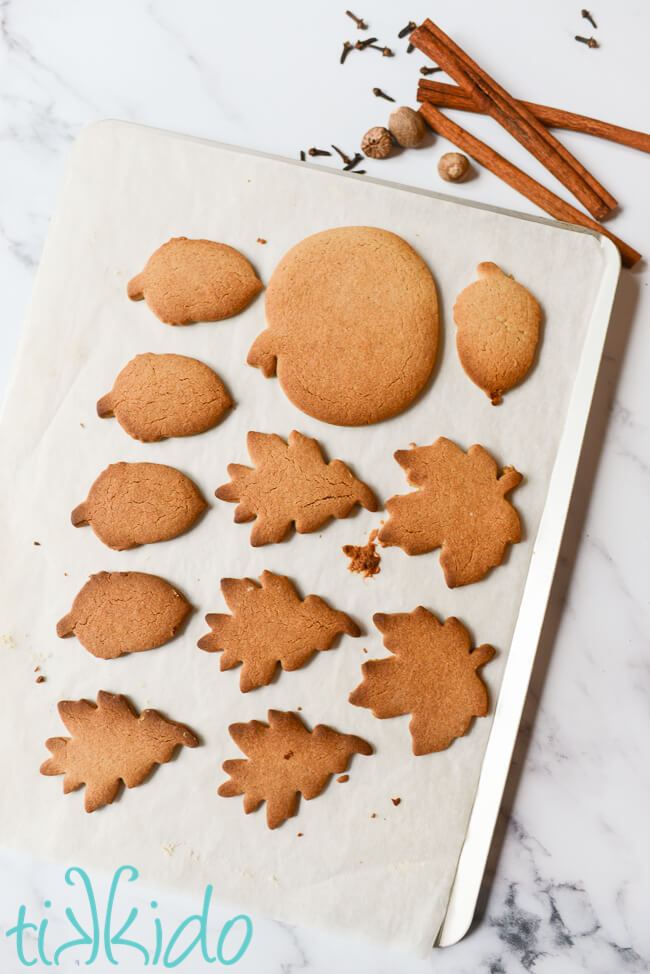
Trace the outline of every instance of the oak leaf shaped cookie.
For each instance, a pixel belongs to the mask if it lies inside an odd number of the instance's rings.
[[[318,725],[310,732],[296,713],[268,710],[268,724],[255,720],[245,723],[235,723],[229,727],[230,736],[248,758],[224,761],[223,769],[231,778],[219,786],[218,794],[225,797],[244,795],[244,812],[249,815],[265,800],[268,828],[274,829],[296,814],[299,793],[307,800],[317,797],[324,789],[330,776],[346,771],[349,760],[354,753],[370,755],[373,749],[365,740],[354,735],[342,734],[325,725]]]
[[[261,289],[262,285],[249,262],[240,252],[229,246],[209,240],[178,237],[170,240],[155,251],[149,259],[143,271],[128,282],[127,293],[132,300],[145,299],[149,307],[161,321],[174,325],[185,325],[199,321],[215,321],[230,317],[243,309]]]
[[[459,358],[467,376],[489,396],[493,404],[501,403],[502,394],[521,380],[530,369],[538,342],[542,308],[528,290],[508,276],[493,262],[483,262],[476,268],[480,280],[467,286],[457,298],[453,311],[457,329],[456,341]]]
[[[371,709],[374,716],[381,719],[407,714],[413,715],[409,725],[414,755],[421,755],[446,749],[455,738],[466,734],[473,717],[484,717],[487,712],[488,701],[486,688],[476,671],[493,657],[495,650],[485,643],[472,651],[468,632],[456,618],[450,617],[442,625],[432,613],[420,606],[410,613],[374,614],[373,621],[384,637],[384,645],[394,655],[389,658],[369,661],[362,664],[363,681],[349,696],[351,704]]]
[[[250,538],[251,545],[256,546],[283,541],[293,522],[298,533],[308,533],[319,529],[330,517],[346,518],[357,502],[370,511],[377,510],[377,502],[370,488],[355,477],[341,460],[325,461],[316,440],[292,430],[287,443],[279,435],[248,432],[247,448],[255,469],[239,464],[231,464],[227,467],[231,482],[216,489],[217,499],[238,503],[234,517],[236,524],[256,519]]]
[[[191,610],[188,601],[166,581],[158,576],[137,572],[103,572],[92,575],[76,596],[70,612],[59,621],[56,628],[57,635],[62,638],[74,634],[90,653],[102,659],[113,659],[125,654],[149,650],[162,645],[172,638]]]
[[[139,463],[120,462],[108,466],[93,483],[86,500],[72,511],[71,520],[74,527],[90,525],[99,539],[111,549],[124,550],[140,545],[171,539],[187,530],[207,505],[194,483],[177,469],[165,465],[145,462]]]
[[[162,764],[170,761],[177,746],[182,745],[193,748],[199,745],[199,739],[184,725],[167,719],[155,710],[147,709],[138,715],[123,695],[99,691],[96,704],[84,699],[59,702],[58,709],[61,719],[72,736],[50,738],[45,743],[52,756],[42,764],[40,770],[43,775],[64,775],[63,790],[65,795],[85,784],[85,810],[90,813],[114,801],[121,779],[128,789],[142,784],[155,764]]]
[[[406,472],[408,483],[418,489],[415,493],[394,496],[385,503],[390,518],[380,530],[379,539],[384,545],[399,545],[409,556],[427,553],[441,546],[440,562],[447,585],[451,588],[472,583],[482,578],[490,568],[501,563],[507,543],[518,543],[522,537],[518,514],[504,496],[523,480],[514,467],[506,467],[499,478],[496,462],[481,445],[472,445],[466,453],[449,439],[441,437],[430,446],[398,451],[393,455]]]
[[[199,648],[211,652],[221,652],[220,667],[223,672],[243,663],[240,679],[240,690],[245,693],[256,687],[269,684],[279,662],[284,671],[300,669],[315,652],[330,649],[337,635],[343,633],[356,637],[360,635],[359,627],[343,612],[332,610],[319,596],[309,595],[302,601],[288,577],[265,571],[260,576],[261,585],[249,578],[240,579],[228,578],[221,580],[221,590],[232,614],[208,614],[205,619],[212,631],[198,641]]]
[[[183,355],[147,353],[135,356],[119,373],[111,391],[97,402],[97,412],[100,418],[115,416],[123,429],[132,437],[143,442],[154,442],[167,437],[180,437],[198,434],[214,426],[232,404],[232,400],[215,372],[201,361]]]
[[[397,414],[413,400],[427,382],[436,357],[438,336],[438,312],[436,287],[429,269],[407,242],[395,234],[377,227],[351,226],[326,230],[302,240],[281,259],[267,287],[265,308],[268,327],[256,338],[246,360],[269,378],[276,373],[285,395],[302,411],[325,422],[349,427],[373,423]]]

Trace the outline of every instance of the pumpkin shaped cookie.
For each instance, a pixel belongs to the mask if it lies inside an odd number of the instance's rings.
[[[184,325],[199,321],[216,321],[235,315],[246,306],[262,286],[248,260],[237,250],[224,244],[208,240],[177,237],[164,244],[151,255],[143,271],[129,281],[126,293],[131,300],[144,300],[161,321],[174,325]]]
[[[250,350],[247,361],[269,377],[276,373],[286,395],[300,410],[322,421],[343,426],[356,426],[377,422],[399,413],[415,398],[429,378],[436,356],[438,333],[437,291],[430,272],[416,252],[401,237],[377,227],[352,227],[325,230],[301,241],[284,256],[274,272],[266,292],[267,329],[259,335]]]
[[[477,268],[479,280],[466,287],[457,298],[453,311],[457,329],[456,341],[458,354],[464,370],[470,379],[486,392],[494,405],[501,402],[502,394],[520,381],[527,373],[532,363],[537,345],[541,318],[541,308],[529,291],[506,274],[493,262],[483,262]]]

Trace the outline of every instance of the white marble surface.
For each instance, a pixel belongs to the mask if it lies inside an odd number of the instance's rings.
[[[422,57],[394,38],[400,26],[430,14],[519,95],[636,127],[649,126],[645,68],[650,9],[638,0],[618,0],[594,9],[602,48],[592,51],[572,41],[574,33],[591,33],[577,6],[551,0],[537,7],[512,0],[436,5],[420,0],[399,7],[388,0],[365,0],[359,9],[377,35],[399,51],[391,60],[374,51],[353,52],[343,68],[337,63],[342,41],[360,36],[341,10],[326,2],[170,2],[6,0],[2,5],[0,116],[0,246],[1,250],[0,393],[4,390],[26,303],[71,141],[88,120],[118,117],[295,157],[299,149],[334,142],[351,153],[368,126],[385,122],[389,105],[370,94],[376,84],[404,103],[412,103]],[[469,935],[460,944],[417,961],[255,917],[252,945],[235,969],[254,972],[415,971],[483,972],[644,971],[650,963],[648,808],[648,581],[650,448],[647,377],[650,349],[648,276],[646,262],[621,280],[543,639],[477,917]],[[5,935],[23,902],[38,923],[47,914],[52,947],[68,938],[64,909],[78,894],[64,885],[61,869],[0,853],[0,970],[22,971],[13,944]],[[648,156],[586,137],[567,133],[565,141],[620,199],[622,210],[612,225],[615,232],[648,253]],[[434,164],[447,145],[436,144],[364,166],[372,175],[441,190]],[[484,171],[476,179],[449,192],[529,212],[535,209]],[[553,181],[491,121],[472,117],[470,128],[550,186]],[[168,932],[199,905],[159,893],[157,910]],[[140,955],[123,947],[118,969],[130,972],[143,967]],[[210,930],[214,938],[234,909],[212,908]],[[88,955],[82,951],[62,955],[60,969],[75,971]],[[127,902],[151,913],[150,897],[136,891]],[[211,966],[192,955],[180,969],[196,971]],[[98,959],[96,970],[115,969]],[[144,923],[141,939],[153,943]],[[103,896],[107,883],[96,879]]]

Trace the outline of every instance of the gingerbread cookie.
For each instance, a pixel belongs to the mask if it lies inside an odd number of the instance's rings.
[[[448,618],[442,625],[432,613],[420,606],[410,613],[374,614],[373,621],[384,637],[384,645],[393,654],[390,658],[370,661],[362,664],[363,681],[349,696],[351,704],[371,709],[374,716],[381,719],[407,714],[412,715],[409,727],[412,737],[412,754],[421,755],[446,749],[454,739],[466,735],[473,717],[484,717],[487,713],[488,700],[486,689],[476,671],[493,657],[495,650],[485,643],[472,651],[468,631],[455,617]]]
[[[467,376],[489,396],[493,404],[501,403],[502,394],[520,381],[528,371],[532,363],[538,341],[541,318],[541,307],[528,290],[508,276],[493,262],[483,262],[476,269],[480,280],[465,288],[457,298],[453,311],[457,329],[456,341],[459,358]]]
[[[293,522],[298,533],[308,533],[317,530],[331,517],[346,518],[357,502],[370,511],[377,510],[377,503],[371,490],[353,475],[341,460],[325,461],[317,441],[294,431],[289,434],[288,444],[276,434],[248,433],[247,448],[255,469],[239,464],[230,464],[227,469],[232,481],[216,489],[216,496],[223,501],[238,502],[234,518],[236,523],[255,521],[250,537],[251,545],[256,546],[283,541]]]
[[[248,354],[248,363],[261,369],[266,378],[276,373],[287,397],[303,412],[331,424],[354,426],[377,422],[399,413],[415,398],[429,378],[437,352],[438,313],[435,283],[428,269],[416,252],[399,236],[376,227],[343,227],[318,233],[300,242],[284,256],[273,274],[266,293],[267,329],[259,335]]]
[[[187,530],[207,505],[193,482],[176,469],[162,464],[121,462],[108,466],[94,482],[85,501],[72,511],[71,520],[74,527],[90,525],[99,539],[110,548],[122,550],[145,544],[171,539]]]
[[[85,810],[90,813],[114,801],[122,780],[128,789],[143,784],[155,764],[169,763],[177,746],[197,747],[200,741],[185,725],[166,719],[158,711],[147,709],[138,715],[123,695],[99,691],[96,705],[88,700],[62,701],[57,705],[60,717],[72,736],[49,738],[45,745],[52,755],[39,769],[43,775],[64,775],[63,790],[65,795],[85,785]]]
[[[97,402],[97,412],[100,418],[115,416],[124,430],[132,437],[143,442],[154,442],[167,437],[180,437],[198,434],[214,426],[232,404],[232,400],[215,372],[205,364],[193,358],[175,354],[159,354],[148,353],[135,356],[119,373],[111,391]]]
[[[240,252],[229,246],[209,240],[177,237],[164,244],[153,253],[142,272],[129,281],[127,289],[128,297],[133,300],[145,299],[151,309],[161,321],[174,325],[185,325],[199,321],[216,321],[235,315],[247,305],[262,287],[250,263]]]
[[[359,628],[345,613],[333,610],[319,596],[309,595],[302,601],[288,577],[265,571],[260,575],[261,586],[249,578],[240,579],[228,578],[221,580],[221,591],[232,614],[207,614],[206,621],[212,631],[198,641],[199,648],[211,652],[221,652],[220,667],[223,672],[243,663],[239,689],[244,693],[256,687],[269,685],[279,663],[284,671],[300,669],[315,652],[329,650],[338,634],[344,633],[357,638],[360,634]]]
[[[385,505],[390,517],[380,531],[379,538],[383,545],[399,545],[409,556],[426,553],[442,546],[440,561],[449,588],[477,582],[492,567],[500,564],[507,544],[520,542],[521,528],[518,514],[504,496],[523,480],[514,467],[505,467],[499,478],[496,462],[482,446],[474,445],[466,453],[450,440],[441,437],[430,446],[398,451],[393,455],[406,472],[408,483],[418,489],[413,494],[393,496]]]
[[[76,596],[70,612],[59,621],[56,628],[57,634],[61,639],[74,634],[88,652],[101,659],[113,659],[125,654],[149,650],[160,646],[172,639],[192,608],[184,597],[167,582],[157,576],[139,572],[103,572],[92,575]]]
[[[231,778],[219,786],[218,794],[225,797],[244,795],[244,812],[249,815],[265,800],[268,828],[274,829],[296,814],[299,793],[307,800],[317,797],[325,788],[331,775],[343,772],[347,769],[350,758],[355,753],[370,755],[373,748],[359,736],[338,733],[326,725],[318,725],[310,733],[296,713],[268,710],[268,724],[256,720],[231,725],[228,729],[233,740],[248,758],[224,761],[223,769]]]

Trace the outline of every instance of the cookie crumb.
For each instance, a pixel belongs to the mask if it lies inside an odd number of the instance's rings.
[[[176,843],[172,842],[169,842],[162,845],[161,848],[164,854],[168,856],[172,855],[176,847]]]
[[[297,833],[297,837],[303,837],[303,833],[302,832],[298,832],[300,833]]]
[[[45,676],[41,674],[37,676],[35,682],[38,684],[45,682]]]
[[[349,779],[349,775],[347,774],[343,774],[339,776],[336,778],[337,782],[344,783],[348,781]]]
[[[366,655],[368,652],[367,648],[363,647],[363,651]]]
[[[263,238],[259,237],[258,237],[256,242],[257,242],[260,244],[265,245],[267,242],[267,240]]]
[[[297,706],[297,711],[302,711],[302,707],[301,706]]]
[[[347,569],[351,572],[363,574],[364,578],[372,577],[380,572],[380,565],[381,557],[377,551],[375,542],[377,537],[378,532],[375,528],[369,535],[368,542],[365,546],[344,545],[342,548],[343,553],[351,559]]]
[[[9,648],[15,648],[15,642],[13,638],[10,634],[2,634],[0,637],[0,642],[7,646]]]
[[[38,673],[40,669],[40,666],[38,665],[37,664],[34,668],[33,672]]]
[[[376,817],[376,813],[372,813],[370,816],[371,819],[375,819]]]
[[[392,798],[391,800],[394,806],[398,806],[401,802],[401,798],[399,797],[395,798]]]
[[[34,541],[33,544],[35,546],[40,546],[40,542],[38,541]]]

